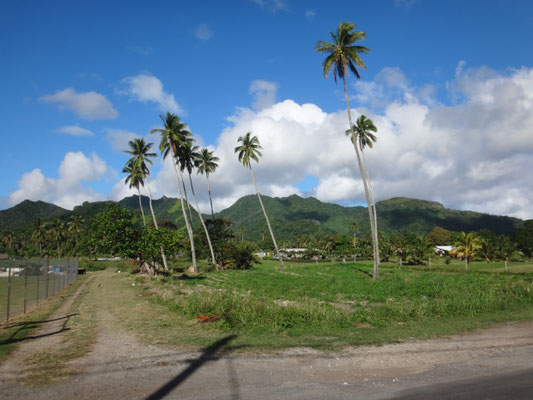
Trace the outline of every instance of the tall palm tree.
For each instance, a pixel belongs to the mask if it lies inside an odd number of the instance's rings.
[[[140,190],[140,186],[144,186],[144,176],[140,164],[134,162],[136,161],[129,159],[121,172],[128,174],[125,180],[125,184],[129,184],[129,188],[135,187],[138,192],[139,205],[142,215],[143,226],[146,226],[145,214],[142,205],[142,199]]]
[[[152,192],[147,178],[150,174],[148,164],[152,164],[151,158],[156,156],[156,153],[151,153],[150,150],[153,144],[154,143],[147,143],[141,138],[135,138],[134,141],[128,141],[129,149],[124,151],[133,156],[128,162],[128,163],[132,162],[138,165],[139,171],[143,177],[142,185],[146,184],[149,194],[149,207],[156,230],[159,229],[156,217],[153,209],[152,200]],[[161,254],[164,268],[167,272],[169,270],[164,250],[161,246]]]
[[[205,233],[209,249],[211,254],[211,258],[213,265],[216,265],[216,261],[213,248],[207,228],[204,222],[194,188],[191,175],[196,163],[197,158],[199,157],[198,146],[193,146],[193,141],[188,141],[179,147],[177,156],[181,171],[187,170],[188,174],[190,187],[195,203],[198,215]]]
[[[368,182],[368,187],[370,194],[371,206],[373,214],[375,228],[377,231],[377,213],[374,196],[371,184],[370,176],[364,150],[366,146],[372,148],[374,143],[377,141],[377,137],[372,132],[376,133],[377,129],[372,120],[363,115],[361,115],[356,121],[352,128],[346,131],[346,136],[351,136],[355,132],[361,153],[364,171]]]
[[[212,199],[209,180],[209,175],[215,171],[218,166],[217,161],[219,161],[218,157],[214,156],[212,151],[210,152],[207,148],[203,148],[200,152],[196,160],[197,173],[205,174],[208,188],[209,197],[211,208],[212,219],[214,220],[214,215]]]
[[[335,82],[337,82],[337,75],[343,79],[345,99],[349,123],[349,127],[353,130],[351,139],[356,153],[358,165],[361,173],[368,209],[371,227],[374,262],[374,278],[379,277],[379,251],[377,229],[374,223],[374,219],[370,197],[369,186],[357,144],[357,138],[353,128],[352,120],[349,101],[347,93],[346,77],[351,70],[358,80],[361,77],[356,67],[366,68],[364,63],[359,54],[366,54],[371,50],[366,47],[353,44],[366,38],[365,32],[359,31],[353,31],[355,24],[346,22],[341,22],[338,27],[336,34],[330,32],[334,43],[320,41],[314,46],[317,52],[328,54],[323,63],[323,71],[325,79],[332,70]]]
[[[60,245],[60,244],[65,238],[66,237],[65,232],[65,224],[63,223],[58,219],[57,219],[49,225],[48,233],[52,241],[56,242],[58,258],[61,258]]]
[[[73,232],[75,236],[76,250],[78,246],[78,236],[81,231],[82,231],[83,227],[83,225],[85,221],[82,216],[78,215],[74,215],[72,216],[71,216],[70,220],[67,224],[67,228],[69,232]]]
[[[40,260],[41,258],[42,260],[42,248],[46,238],[46,225],[43,221],[43,219],[39,217],[35,220],[33,225],[32,236],[31,235],[32,240],[33,240],[38,243],[39,247]]]
[[[468,265],[469,261],[473,258],[481,247],[480,239],[472,232],[467,234],[462,231],[459,237],[455,244],[456,248],[451,251],[451,253],[465,260],[465,269],[468,270]]]
[[[181,206],[186,227],[189,238],[191,250],[193,272],[198,272],[192,227],[186,214],[181,186],[180,175],[175,161],[177,153],[177,149],[179,145],[184,143],[190,135],[186,128],[186,125],[180,121],[179,117],[172,113],[168,112],[164,115],[159,115],[164,125],[162,128],[151,129],[150,133],[156,133],[161,135],[161,141],[159,147],[160,151],[165,159],[169,153],[171,156],[176,177],[176,181],[180,198]]]
[[[259,149],[262,149],[259,141],[256,136],[251,136],[251,132],[247,132],[245,136],[238,137],[238,141],[242,145],[235,147],[235,153],[238,153],[238,159],[244,166],[249,168],[252,180],[263,212],[266,220],[267,226],[271,236],[276,252],[281,264],[281,268],[284,268],[283,260],[278,248],[272,229],[257,186],[251,165],[251,159],[259,163],[259,159],[262,155]]]

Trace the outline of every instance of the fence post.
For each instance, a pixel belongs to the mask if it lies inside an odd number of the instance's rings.
[[[6,321],[9,321],[10,313],[10,303],[11,285],[11,266],[9,266],[8,269],[8,286],[7,305],[7,317]]]
[[[39,303],[39,286],[40,276],[41,274],[39,273],[42,267],[39,263],[39,267],[37,276],[36,293],[36,305],[40,304]]]
[[[27,266],[25,267],[24,268],[24,309],[23,313],[25,314],[26,313],[27,301],[27,271],[28,273]]]
[[[47,256],[46,261],[46,266],[45,270],[46,276],[45,280],[46,284],[45,297],[45,299],[48,299],[49,295],[49,273],[48,275],[49,269],[49,256]]]

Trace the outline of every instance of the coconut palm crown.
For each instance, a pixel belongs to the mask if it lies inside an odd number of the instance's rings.
[[[241,145],[235,148],[235,153],[238,153],[238,158],[241,163],[246,167],[251,167],[250,160],[252,159],[259,163],[259,158],[263,154],[258,150],[262,148],[257,137],[255,136],[251,136],[251,132],[247,132],[245,136],[238,137],[238,142],[241,142]]]
[[[357,67],[367,69],[362,59],[360,58],[359,53],[367,54],[371,49],[363,46],[355,45],[353,43],[366,39],[366,32],[358,31],[353,31],[356,25],[355,23],[341,22],[338,27],[336,33],[330,32],[333,39],[332,43],[323,41],[319,41],[315,46],[315,51],[330,54],[323,60],[323,72],[326,79],[332,70],[335,82],[337,82],[337,76],[344,79],[350,69],[359,80],[361,78]]]
[[[356,121],[356,123],[352,125],[352,129],[349,129],[345,132],[347,136],[351,136],[353,131],[356,134],[360,149],[363,150],[367,146],[373,149],[373,145],[377,140],[377,136],[371,132],[377,133],[377,129],[372,120],[368,118],[364,115],[361,115]]]

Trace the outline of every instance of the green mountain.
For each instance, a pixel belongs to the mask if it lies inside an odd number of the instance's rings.
[[[475,231],[488,228],[498,234],[514,234],[523,223],[521,219],[479,213],[470,211],[460,211],[448,209],[436,202],[399,197],[377,202],[378,228],[385,233],[399,232],[404,229],[420,234],[427,234],[436,226],[455,231]],[[353,224],[357,222],[361,235],[370,231],[367,207],[348,207],[322,202],[313,197],[303,198],[296,195],[283,198],[262,197],[266,209],[272,226],[278,240],[288,239],[306,234],[330,235],[339,233],[351,235]],[[72,215],[82,215],[87,222],[95,215],[103,210],[108,202],[85,202],[71,211],[43,202],[33,202],[27,200],[7,210],[0,211],[0,231],[10,231],[28,228],[38,216],[46,220],[59,218],[65,221]],[[248,240],[258,240],[267,234],[267,227],[257,197],[253,194],[241,198],[230,207],[216,214],[216,218],[230,219],[234,224],[235,231],[244,227],[244,238]],[[167,221],[180,229],[184,224],[180,200],[164,197],[153,201],[153,206],[158,222]],[[138,196],[129,196],[118,202],[121,206],[140,214]],[[148,197],[142,196],[142,202],[147,221],[151,223]],[[194,228],[200,229],[200,223],[195,210],[191,208]]]
[[[35,201],[25,200],[14,207],[0,211],[0,232],[18,231],[31,225],[37,218],[50,219],[61,217],[69,213],[69,211],[53,204],[48,203],[41,201]]]

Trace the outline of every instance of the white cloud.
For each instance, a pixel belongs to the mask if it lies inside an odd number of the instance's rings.
[[[251,0],[252,2],[256,4],[262,9],[271,12],[275,13],[281,11],[288,11],[287,1],[283,0]]]
[[[397,7],[402,8],[409,9],[422,0],[394,0],[394,5]]]
[[[103,200],[105,196],[83,186],[83,182],[98,181],[107,175],[112,172],[106,163],[94,153],[89,157],[80,152],[68,152],[59,167],[58,173],[59,177],[56,179],[45,177],[40,169],[36,169],[23,175],[19,182],[19,189],[12,193],[9,197],[9,204],[14,205],[26,199],[47,201],[68,209],[72,209],[76,205],[80,204],[85,201],[96,201]]]
[[[127,87],[125,94],[129,95],[133,100],[145,103],[149,102],[156,103],[161,111],[168,111],[176,113],[182,113],[183,110],[180,108],[175,99],[173,94],[165,92],[161,81],[154,76],[147,74],[140,74],[140,75],[124,78],[122,81]]]
[[[253,80],[249,88],[249,92],[254,98],[252,105],[254,109],[261,109],[272,106],[276,100],[276,96],[278,87],[276,83],[262,80]]]
[[[59,108],[70,110],[76,113],[80,118],[88,120],[110,120],[118,118],[118,113],[114,108],[112,104],[108,101],[106,97],[95,92],[78,93],[72,88],[68,88],[49,95],[40,97],[38,100],[43,102],[52,103],[57,103]]]
[[[195,30],[195,36],[199,39],[203,41],[206,41],[212,38],[213,34],[213,33],[207,24],[200,24]]]
[[[88,129],[82,128],[78,126],[74,126],[70,125],[72,126],[64,126],[57,129],[57,133],[59,133],[74,136],[94,136],[94,133]]]
[[[305,11],[305,16],[308,20],[312,20],[316,16],[316,12],[312,10],[309,9]]]
[[[122,152],[128,148],[128,142],[137,138],[141,138],[142,136],[132,132],[126,130],[112,129],[108,129],[105,138],[110,143],[113,150]]]

